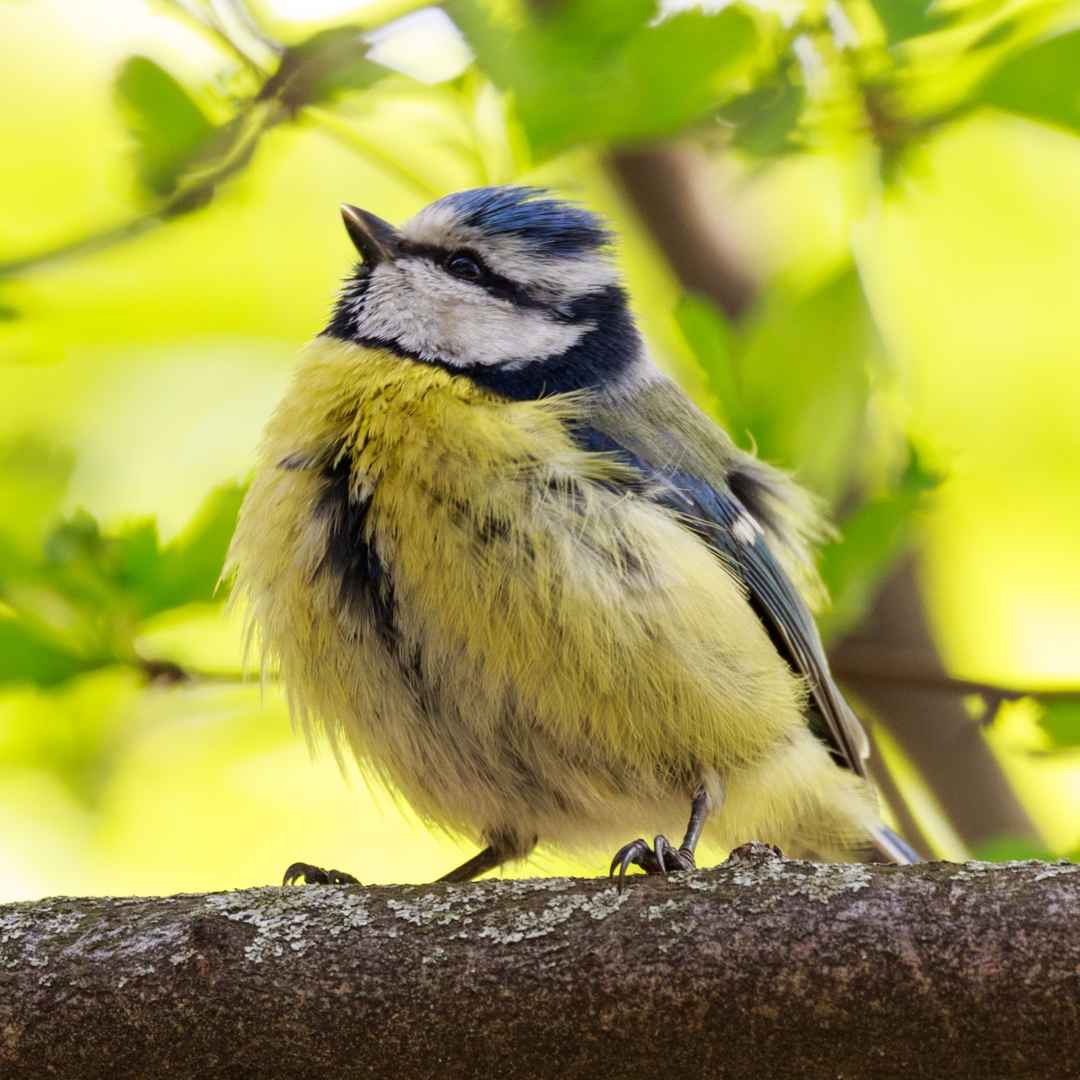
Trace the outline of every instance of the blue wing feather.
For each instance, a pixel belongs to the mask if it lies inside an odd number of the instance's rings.
[[[865,777],[866,737],[858,721],[833,679],[818,629],[807,604],[770,549],[763,529],[742,501],[725,484],[715,485],[678,468],[653,466],[603,431],[583,425],[574,429],[574,438],[583,449],[614,455],[642,479],[637,491],[672,510],[732,568],[747,589],[747,597],[781,655],[807,681],[815,710],[810,725],[827,744],[836,761]]]

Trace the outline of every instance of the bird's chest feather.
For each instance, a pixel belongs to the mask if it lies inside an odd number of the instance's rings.
[[[328,572],[339,577],[342,599],[366,610],[385,644],[431,654],[431,663],[451,664],[453,652],[466,652],[489,663],[506,651],[508,637],[521,642],[555,632],[566,616],[567,597],[617,575],[628,589],[643,575],[641,544],[630,545],[617,505],[622,498],[598,481],[597,467],[573,446],[558,408],[433,396],[389,421],[358,416],[360,434],[347,479],[343,467],[325,485],[321,504],[327,518]]]
[[[307,365],[268,428],[259,468],[241,515],[233,550],[238,583],[268,653],[277,657],[294,712],[333,738],[346,738],[359,757],[435,818],[464,820],[465,808],[444,806],[435,776],[455,775],[472,795],[468,812],[486,820],[474,803],[502,804],[511,790],[527,803],[563,815],[567,788],[545,779],[561,769],[579,775],[582,798],[675,781],[693,761],[724,763],[751,757],[798,714],[798,691],[726,569],[682,523],[629,484],[616,461],[578,448],[567,429],[577,418],[573,401],[504,402],[434,369],[356,350],[332,363]],[[770,663],[761,665],[725,643],[757,634]],[[641,762],[669,761],[658,774],[637,775]]]
[[[563,624],[578,617],[569,598],[642,586],[655,568],[647,565],[647,538],[632,539],[613,480],[618,467],[575,447],[565,426],[575,418],[573,405],[564,401],[509,403],[438,370],[357,349],[338,349],[331,354],[317,353],[303,368],[268,428],[258,472],[242,515],[233,553],[241,584],[255,600],[254,617],[270,650],[295,669],[305,656],[346,652],[338,667],[363,653],[376,674],[384,659],[439,680],[479,659],[505,676],[522,659],[510,650],[559,635]],[[303,670],[299,681],[320,679],[318,670]]]

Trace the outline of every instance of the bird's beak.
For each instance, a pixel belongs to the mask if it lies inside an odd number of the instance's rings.
[[[348,204],[342,204],[341,211],[346,230],[367,267],[373,268],[381,262],[394,259],[398,251],[399,239],[397,231],[392,225],[371,213]]]

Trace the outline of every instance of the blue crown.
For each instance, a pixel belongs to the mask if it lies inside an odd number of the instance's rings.
[[[490,236],[515,235],[527,242],[539,255],[558,256],[571,256],[606,246],[611,243],[612,236],[596,215],[582,208],[550,197],[548,192],[540,187],[488,187],[466,190],[448,195],[433,205],[452,208],[461,224],[476,228]]]

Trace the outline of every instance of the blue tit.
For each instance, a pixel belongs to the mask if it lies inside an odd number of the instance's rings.
[[[267,428],[228,561],[265,658],[281,672],[292,714],[307,731],[353,753],[367,775],[403,796],[423,821],[477,841],[480,852],[440,880],[461,882],[528,854],[538,843],[581,852],[619,845],[611,869],[661,873],[692,868],[701,834],[728,848],[755,838],[807,857],[915,859],[907,844],[881,824],[866,769],[868,740],[833,678],[808,602],[818,588],[811,548],[825,531],[811,498],[787,476],[740,449],[649,360],[611,254],[612,235],[596,215],[535,188],[491,187],[455,193],[432,203],[399,229],[365,211],[344,206],[345,225],[361,257],[341,291],[328,326],[310,345]],[[296,863],[285,879],[352,881],[351,875]]]

